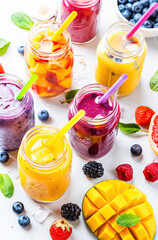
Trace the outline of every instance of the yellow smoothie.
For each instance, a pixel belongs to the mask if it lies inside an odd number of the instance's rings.
[[[124,84],[120,87],[118,91],[118,95],[123,96],[129,95],[131,93],[136,89],[139,83],[143,66],[144,60],[146,55],[147,47],[145,42],[143,36],[140,37],[141,33],[134,35],[130,40],[126,39],[127,31],[118,31],[114,30],[111,34],[108,34],[107,38],[104,37],[100,42],[97,48],[97,59],[96,78],[97,82],[101,84],[105,85],[110,88],[120,77],[124,73],[128,74],[128,80],[126,80]]]
[[[39,126],[32,129],[25,135],[18,153],[19,174],[20,178],[21,184],[27,194],[34,199],[43,202],[52,201],[56,200],[63,195],[69,185],[71,169],[72,153],[70,146],[65,137],[63,137],[55,142],[51,147],[48,143],[58,131],[59,130],[53,127],[44,125],[45,126]]]

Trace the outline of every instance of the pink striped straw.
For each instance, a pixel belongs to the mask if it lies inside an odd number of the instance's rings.
[[[131,38],[140,27],[151,15],[158,7],[158,3],[155,2],[146,12],[139,20],[134,26],[131,30],[126,36],[127,39]]]

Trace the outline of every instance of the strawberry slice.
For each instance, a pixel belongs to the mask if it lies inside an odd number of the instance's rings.
[[[48,82],[57,84],[58,83],[57,78],[57,76],[56,71],[52,72],[47,71],[46,75],[46,79]]]
[[[3,66],[0,64],[0,74],[6,73],[5,72]]]

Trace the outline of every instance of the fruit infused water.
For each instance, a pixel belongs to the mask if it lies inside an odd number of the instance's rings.
[[[37,74],[38,78],[34,84],[32,85],[32,89],[35,93],[41,97],[47,97],[51,96],[54,97],[62,93],[66,90],[70,88],[72,84],[73,76],[72,70],[73,68],[73,52],[72,52],[70,36],[67,30],[66,30],[60,35],[56,41],[53,41],[52,38],[54,34],[58,29],[60,27],[60,23],[55,22],[51,21],[45,21],[37,24],[32,28],[29,37],[29,41],[25,49],[25,58],[27,66],[28,77],[30,78],[32,74]]]
[[[97,34],[98,22],[98,17],[100,10],[101,4],[101,0],[62,0],[61,5],[61,19],[63,23],[65,20],[69,15],[72,11],[76,11],[78,15],[77,16],[75,20],[69,25],[68,30],[71,36],[72,41],[76,43],[83,43],[88,42],[93,39],[96,35]]]
[[[33,99],[30,93],[31,92],[27,92],[24,97],[20,101],[16,99],[17,96],[23,87],[24,85],[23,81],[17,77],[13,75],[9,74],[1,74],[0,77],[0,148],[3,150],[14,150],[18,149],[21,143],[21,141],[24,135],[28,130],[34,126],[34,108]]]
[[[25,135],[18,153],[19,173],[21,184],[26,193],[31,197],[36,200],[43,202],[53,201],[61,197],[68,187],[69,186],[71,169],[72,153],[71,149],[69,144],[64,136],[56,141],[51,145],[48,143],[55,135],[58,131],[58,129],[51,126],[39,126],[32,129]]]
[[[96,78],[97,82],[106,86],[111,87],[125,71],[128,75],[128,80],[123,84],[121,86],[118,91],[118,96],[124,96],[128,95],[134,91],[137,87],[139,83],[144,62],[146,54],[147,48],[144,38],[142,34],[139,30],[133,35],[131,39],[127,39],[126,36],[129,31],[133,25],[123,22],[118,22],[111,26],[106,34],[100,42],[97,48],[97,59]]]
[[[115,137],[117,133],[117,127],[120,116],[120,108],[115,95],[111,96],[106,102],[105,104],[99,104],[98,99],[102,97],[108,89],[104,86],[99,84],[91,84],[84,87],[79,91],[70,105],[69,109],[68,118],[70,119],[81,109],[85,110],[86,114],[74,127],[70,129],[69,134],[70,143],[78,154],[82,157],[88,159],[93,159],[102,157],[108,153],[111,149],[114,143]]]

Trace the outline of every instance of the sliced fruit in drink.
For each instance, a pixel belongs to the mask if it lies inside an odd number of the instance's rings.
[[[152,117],[150,122],[148,136],[149,142],[151,146],[151,147],[156,154],[158,155],[158,113],[155,113]]]

